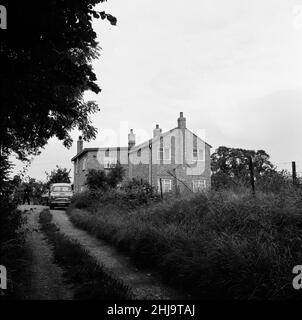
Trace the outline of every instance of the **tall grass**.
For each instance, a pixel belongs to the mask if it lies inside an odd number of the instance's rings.
[[[185,199],[176,199],[133,210],[126,210],[117,204],[107,203],[101,199],[88,204],[84,211],[77,208],[76,201],[69,210],[71,221],[77,226],[116,246],[119,250],[127,252],[140,267],[151,267],[157,270],[168,283],[187,291],[195,298],[206,299],[295,299],[301,297],[292,287],[292,270],[294,266],[302,263],[302,196],[300,190],[276,195],[261,193],[254,198],[247,192],[236,193],[224,191],[207,194],[201,194]]]
[[[0,289],[0,300],[11,300],[22,299],[28,285],[28,269],[27,271],[29,255],[25,245],[26,233],[29,232],[26,228],[27,217],[14,206],[7,201],[7,203],[2,202],[0,205],[0,264],[6,267],[7,271],[7,290]]]

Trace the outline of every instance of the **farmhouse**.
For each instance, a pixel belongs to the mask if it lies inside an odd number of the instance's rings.
[[[135,134],[132,128],[128,136],[128,147],[83,148],[83,141],[80,136],[77,145],[77,155],[72,158],[74,165],[74,188],[75,192],[79,192],[85,189],[86,175],[89,169],[108,170],[118,162],[125,168],[125,179],[130,179],[135,178],[147,181],[154,187],[159,187],[161,182],[163,192],[176,191],[183,192],[187,190],[197,192],[211,187],[211,179],[210,156],[211,146],[196,135],[186,127],[186,119],[181,112],[177,122],[177,127],[166,132],[162,132],[158,124],[153,131],[153,138],[138,145],[135,142]]]

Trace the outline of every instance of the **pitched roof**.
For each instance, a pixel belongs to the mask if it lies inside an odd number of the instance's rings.
[[[158,141],[161,138],[159,137],[164,137],[176,130],[180,128],[177,127],[176,128],[170,129],[170,130],[160,134],[160,135],[142,143],[133,147],[129,152],[130,153],[136,152],[140,149],[142,149],[148,147],[149,147],[150,141],[153,143]],[[212,146],[206,142],[204,141],[190,130],[186,128],[186,130],[193,134],[193,135],[197,137],[201,140],[207,145],[211,148],[212,148]]]
[[[109,150],[115,150],[120,149],[120,151],[126,151],[130,153],[136,152],[140,149],[144,148],[149,147],[150,141],[153,143],[159,141],[160,137],[164,137],[176,130],[180,128],[177,127],[170,130],[160,134],[159,136],[150,139],[140,144],[135,146],[129,150],[128,147],[115,147],[89,148],[85,148],[79,153],[70,160],[74,162],[77,158],[81,157],[88,152],[104,151]],[[188,131],[201,140],[207,145],[211,148],[212,146],[206,142],[204,141],[190,130],[186,128],[187,132]]]
[[[121,151],[127,151],[128,153],[128,147],[103,147],[101,148],[85,148],[79,153],[72,158],[71,161],[75,161],[76,159],[81,157],[87,153],[90,152],[105,151],[109,150],[110,151],[115,151],[119,149]]]

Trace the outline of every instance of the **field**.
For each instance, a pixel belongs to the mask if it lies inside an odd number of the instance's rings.
[[[68,212],[73,223],[78,227],[86,230],[130,255],[137,266],[143,268],[147,267],[156,270],[167,283],[191,294],[192,298],[207,299],[298,299],[299,296],[292,286],[293,275],[292,268],[302,263],[302,202],[301,191],[293,189],[279,194],[267,193],[258,193],[254,198],[247,189],[237,193],[229,191],[200,194],[184,199],[171,199],[161,202],[153,202],[133,208],[114,191],[98,197],[93,197],[87,193],[76,196]]]

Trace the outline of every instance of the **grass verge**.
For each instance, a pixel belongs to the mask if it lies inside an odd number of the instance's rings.
[[[116,279],[106,273],[88,253],[81,245],[71,240],[60,232],[56,225],[52,221],[52,216],[48,209],[42,211],[40,214],[39,220],[41,227],[49,242],[53,247],[55,261],[64,271],[64,275],[68,282],[72,284],[75,292],[74,298],[84,300],[120,300],[131,299],[131,294],[129,288]]]
[[[28,274],[27,269],[29,257],[25,247],[25,238],[28,231],[25,227],[26,221],[26,216],[12,205],[6,205],[1,207],[0,222],[0,264],[6,267],[7,271],[7,290],[0,290],[0,300],[18,300],[24,298],[26,290],[28,286]]]

